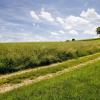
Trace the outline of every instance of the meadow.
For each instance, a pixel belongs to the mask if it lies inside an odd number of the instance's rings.
[[[0,99],[3,100],[99,100],[100,98],[100,60],[91,64],[91,63],[84,66],[84,67],[77,70],[62,74],[62,75],[54,77],[48,80],[44,80],[33,85],[34,84],[32,84],[28,86],[24,86],[20,88],[14,90],[3,94],[0,94]]]
[[[25,69],[38,67],[41,66],[48,65],[53,63],[60,62],[71,59],[84,56],[93,54],[99,52],[100,52],[100,39],[96,39],[98,40],[86,41],[78,41],[60,42],[42,42],[24,43],[0,43],[0,74],[4,74],[13,72]]]

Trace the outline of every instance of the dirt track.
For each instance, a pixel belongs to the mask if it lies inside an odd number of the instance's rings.
[[[38,82],[42,80],[45,80],[53,77],[58,76],[67,72],[73,71],[85,66],[86,65],[92,63],[93,63],[100,60],[100,56],[99,58],[92,60],[86,62],[73,67],[67,68],[63,70],[59,71],[55,73],[51,73],[46,75],[37,77],[37,78],[32,80],[28,79],[23,80],[21,83],[15,84],[5,84],[1,86],[0,87],[0,93],[4,93],[8,91],[10,91],[14,89],[19,88],[19,87],[31,84]],[[12,77],[10,76],[14,75],[18,74],[16,75],[27,72],[28,71],[29,73],[30,70],[25,70],[27,71],[18,72],[7,76],[7,75],[1,77],[0,79],[3,78]],[[52,65],[48,67],[54,67]],[[36,70],[35,68],[34,70]]]

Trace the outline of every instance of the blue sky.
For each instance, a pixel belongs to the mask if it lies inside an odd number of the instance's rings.
[[[92,38],[97,37],[95,28],[98,26],[100,26],[100,0],[0,0],[0,42],[11,42],[38,41],[63,41],[68,39],[77,38],[75,39]]]

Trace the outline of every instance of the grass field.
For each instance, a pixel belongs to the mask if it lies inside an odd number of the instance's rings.
[[[0,43],[0,74],[10,73],[16,71],[25,69],[32,68],[40,66],[47,65],[58,62],[61,62],[70,59],[75,58],[92,54],[99,52],[100,52],[100,39],[94,39],[96,40],[88,41],[82,41],[64,42],[50,42],[44,43],[46,42],[30,43]]]
[[[85,65],[84,67],[74,71],[69,72],[59,76],[57,76],[48,80],[45,80],[37,83],[33,85],[25,86],[20,88],[4,94],[0,94],[0,99],[3,100],[99,100],[100,98],[100,61],[97,61],[91,64]]]

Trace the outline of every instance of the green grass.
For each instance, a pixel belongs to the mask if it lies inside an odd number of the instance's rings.
[[[67,73],[64,74],[50,79],[49,80],[45,80],[37,83],[33,85],[25,86],[3,94],[0,94],[0,99],[3,100],[100,100],[100,61],[97,61],[97,62],[84,66],[84,67],[74,71]]]
[[[85,63],[86,62],[97,58],[100,57],[100,53],[96,53],[98,54],[88,55],[90,56],[81,57],[76,59],[70,60],[60,63],[56,64],[57,65],[52,65],[52,67],[46,66],[48,67],[44,66],[46,68],[37,68],[39,69],[35,68],[38,70],[35,70],[33,69],[28,72],[23,73],[18,75],[12,75],[11,77],[5,78],[0,79],[0,85],[7,83],[14,84],[19,83],[23,80],[28,79],[35,79],[37,77],[45,75],[51,73],[56,73],[58,71],[64,70],[66,68],[72,67],[82,63]]]
[[[83,41],[65,42],[49,42],[27,43],[0,43],[0,74],[10,73],[16,71],[30,68],[34,68],[39,66],[48,65],[53,63],[60,62],[70,59],[79,57],[92,54],[99,52],[100,52],[100,40],[98,39],[99,40],[87,41]]]
[[[100,38],[92,38],[94,39],[89,39],[79,40],[82,41],[93,41],[100,40]]]

